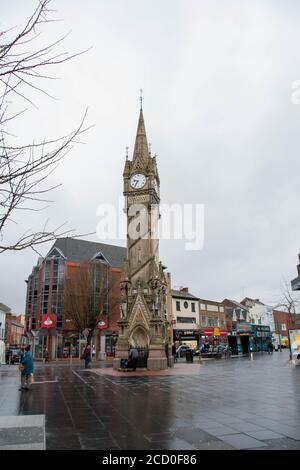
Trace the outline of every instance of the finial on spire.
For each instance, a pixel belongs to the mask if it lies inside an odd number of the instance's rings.
[[[151,149],[152,145],[150,141],[148,144],[149,149],[149,153],[151,156]]]
[[[130,147],[126,146],[126,160],[128,160],[128,152],[129,148]]]
[[[140,109],[142,110],[143,95],[143,91],[144,90],[140,89]]]

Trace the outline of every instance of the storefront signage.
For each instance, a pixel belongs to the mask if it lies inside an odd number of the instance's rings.
[[[265,337],[270,337],[271,335],[270,326],[260,325],[252,325],[253,336],[262,338]]]
[[[190,340],[194,340],[198,341],[199,339],[200,332],[197,330],[174,330],[173,332],[175,341]]]
[[[221,329],[218,327],[210,327],[212,328],[207,328],[202,330],[201,333],[204,336],[210,337],[217,336],[215,337],[222,336],[227,336],[228,334],[227,330]]]
[[[56,326],[56,315],[52,314],[44,314],[43,313],[42,318],[41,328],[46,328],[50,329],[51,328],[55,328]]]
[[[246,333],[251,333],[252,331],[252,325],[249,323],[238,323],[236,329],[237,332]]]

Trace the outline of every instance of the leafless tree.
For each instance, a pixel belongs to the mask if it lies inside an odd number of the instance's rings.
[[[38,0],[36,9],[22,28],[15,34],[15,28],[0,32],[0,253],[11,250],[16,251],[30,247],[35,250],[38,245],[53,240],[70,232],[63,229],[63,225],[55,228],[48,228],[47,221],[38,232],[31,229],[19,234],[17,229],[14,241],[7,241],[4,232],[9,223],[16,222],[18,211],[34,211],[44,209],[38,205],[48,202],[45,195],[55,187],[47,186],[47,179],[61,160],[70,150],[77,137],[84,132],[85,113],[76,129],[63,136],[45,140],[41,142],[25,143],[21,145],[14,145],[14,137],[7,129],[13,127],[15,120],[20,118],[27,109],[17,109],[21,102],[30,106],[35,106],[32,95],[42,93],[50,96],[43,87],[43,83],[52,77],[48,75],[48,71],[57,65],[68,61],[84,52],[73,54],[58,51],[66,35],[45,46],[41,46],[40,38],[41,32],[46,23],[52,22],[51,15],[54,11],[49,8],[51,0]]]
[[[274,309],[281,308],[285,311],[290,314],[290,316],[291,320],[295,321],[295,315],[297,314],[297,310],[300,311],[300,299],[299,294],[291,290],[290,284],[285,280],[284,280],[281,287],[281,297],[274,308]]]
[[[64,288],[64,309],[66,319],[71,320],[76,328],[82,333],[87,329],[89,330],[87,338],[87,344],[90,344],[94,333],[100,318],[105,318],[108,322],[111,314],[120,303],[120,299],[115,288],[117,284],[113,274],[109,266],[101,261],[95,260],[79,265],[73,270],[66,274]]]

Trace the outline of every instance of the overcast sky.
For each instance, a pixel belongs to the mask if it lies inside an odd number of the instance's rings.
[[[62,187],[52,193],[53,205],[42,213],[19,215],[18,224],[9,226],[5,234],[6,240],[13,239],[15,232],[31,228],[39,230],[46,219],[53,227],[65,222],[79,233],[95,232],[98,221],[96,210],[100,203],[117,204],[122,193],[122,178],[126,144],[132,156],[139,109],[139,88],[144,90],[144,115],[148,138],[157,157],[161,183],[161,200],[165,203],[197,203],[205,205],[205,239],[203,250],[186,252],[184,241],[161,242],[160,257],[171,273],[174,287],[189,286],[191,292],[203,298],[214,300],[233,298],[239,301],[245,296],[258,298],[267,303],[275,302],[280,296],[280,284],[283,277],[289,281],[295,277],[300,247],[299,186],[300,171],[299,152],[300,105],[291,103],[292,83],[300,77],[300,1],[210,0],[58,0],[53,2],[57,17],[64,21],[46,25],[41,41],[54,40],[70,30],[72,34],[65,40],[65,49],[74,52],[94,46],[85,54],[51,72],[61,79],[45,83],[46,90],[58,99],[52,100],[42,95],[34,96],[39,109],[28,109],[27,114],[14,123],[13,131],[17,141],[28,141],[55,137],[75,128],[88,105],[88,123],[95,126],[81,139],[85,142],[76,146],[51,177],[51,183],[62,183]],[[36,253],[29,251],[0,255],[0,300],[19,313],[25,309],[26,279],[37,259]],[[1,29],[23,24],[37,4],[36,0],[1,0]],[[50,247],[46,245],[40,249],[44,255]],[[124,240],[111,240],[115,244],[125,244]]]

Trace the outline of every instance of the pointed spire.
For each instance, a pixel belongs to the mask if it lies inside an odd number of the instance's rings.
[[[137,160],[138,159],[142,163],[146,163],[146,162],[149,158],[149,151],[144,121],[143,112],[142,108],[141,107],[139,118],[136,136],[134,151],[133,157],[133,161]]]

